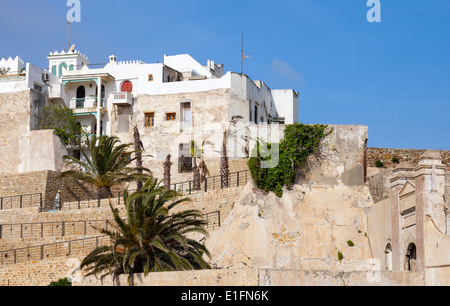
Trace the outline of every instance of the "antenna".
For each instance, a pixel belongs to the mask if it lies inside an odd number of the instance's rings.
[[[250,57],[246,54],[244,54],[244,35],[242,35],[242,39],[241,56],[241,77],[243,74],[243,70],[244,60],[249,58]]]
[[[70,21],[67,22],[68,28],[68,35],[67,46],[67,50],[71,49],[70,48]]]

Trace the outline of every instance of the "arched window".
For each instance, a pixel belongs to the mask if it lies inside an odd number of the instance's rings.
[[[74,65],[73,64],[69,66],[69,70],[72,71],[74,70]]]
[[[85,96],[86,95],[85,91],[85,87],[84,86],[80,86],[77,88],[77,92],[76,97],[77,95],[76,103],[76,107],[79,108],[84,108]]]
[[[104,99],[105,97],[105,86],[103,85],[101,85],[101,98]],[[96,87],[96,94],[94,95],[98,96],[98,87]]]
[[[57,67],[58,66],[54,65],[52,67],[52,74],[56,76],[57,74]]]
[[[406,256],[406,270],[410,272],[417,272],[416,262],[417,258],[416,247],[414,243],[410,243],[407,249]]]
[[[67,69],[67,64],[65,63],[61,63],[59,67],[59,77],[61,77],[63,72],[63,68]]]
[[[389,271],[392,270],[392,247],[390,243],[389,242],[386,246],[385,251],[385,269]]]
[[[125,81],[124,83],[123,81],[121,88],[121,92],[127,92],[132,93],[133,89],[133,86],[131,82],[129,81]]]

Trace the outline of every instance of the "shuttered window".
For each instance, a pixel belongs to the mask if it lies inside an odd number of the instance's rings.
[[[132,93],[133,89],[133,86],[131,82],[130,81],[126,81],[122,84],[121,88],[121,92],[127,92]]]

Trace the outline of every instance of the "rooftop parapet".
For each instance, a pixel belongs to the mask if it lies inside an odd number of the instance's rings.
[[[48,57],[59,56],[67,56],[76,55],[80,57],[86,59],[84,60],[88,60],[88,57],[80,52],[81,51],[72,50],[67,52],[64,50],[60,52],[56,51],[52,52],[51,51]]]
[[[8,74],[18,74],[23,72],[25,65],[24,61],[17,56],[14,59],[10,57],[8,59],[2,58],[0,61],[0,68],[1,70],[5,70]]]

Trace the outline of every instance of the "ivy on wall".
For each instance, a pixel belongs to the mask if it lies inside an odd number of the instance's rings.
[[[296,123],[292,125],[287,125],[284,131],[284,136],[278,145],[279,150],[271,150],[276,144],[270,143],[266,143],[258,139],[255,147],[249,160],[248,165],[252,178],[258,188],[267,192],[272,191],[280,198],[283,193],[283,187],[290,188],[294,182],[295,176],[298,169],[306,167],[307,160],[310,155],[318,152],[321,140],[332,133],[332,129],[326,132],[327,125],[308,125]],[[261,167],[264,160],[265,167]]]

